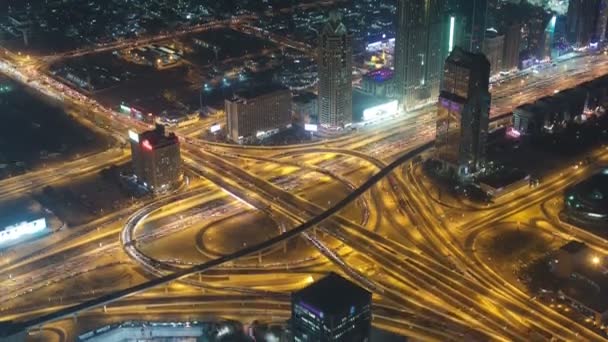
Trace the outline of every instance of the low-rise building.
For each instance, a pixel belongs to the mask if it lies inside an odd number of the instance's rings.
[[[361,90],[365,93],[370,95],[389,98],[395,96],[395,88],[393,78],[394,74],[392,70],[385,68],[372,71],[364,75],[362,81],[362,86]]]
[[[233,141],[241,143],[251,139],[261,139],[269,136],[291,126],[292,120],[291,116],[292,108],[291,92],[286,87],[275,85],[265,87],[261,87],[244,91],[238,92],[231,98],[225,100],[226,124],[228,137]]]
[[[328,341],[341,341],[345,342],[360,341],[369,341],[371,330],[372,309],[371,304],[372,294],[364,289],[344,278],[334,273],[330,273],[329,275],[306,287],[292,294],[292,313],[291,320],[293,340],[297,342]]]
[[[566,210],[565,211],[566,215],[579,221],[588,222],[597,222],[608,223],[608,169],[605,169],[600,172],[581,182],[573,186],[566,191],[564,201]]]
[[[575,309],[581,313],[593,319],[598,326],[606,323],[608,319],[608,268],[606,267],[608,260],[589,248],[586,244],[575,241],[571,241],[555,252],[549,263],[551,271],[559,280],[558,296],[562,299],[567,302]]]

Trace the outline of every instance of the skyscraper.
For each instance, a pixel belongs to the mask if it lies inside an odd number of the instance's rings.
[[[547,24],[544,31],[539,49],[536,55],[540,60],[550,59],[553,57],[552,54],[555,33],[555,29],[557,17],[553,15]]]
[[[606,20],[605,1],[601,0],[569,0],[569,4],[566,25],[566,36],[569,43],[574,46],[580,48],[588,46],[592,42],[597,42],[599,37],[596,37],[598,27],[605,27]],[[600,10],[603,4],[605,10]],[[605,34],[605,28],[603,33]]]
[[[504,70],[510,70],[517,69],[519,65],[519,61],[521,45],[522,38],[521,35],[521,24],[518,22],[512,22],[507,28],[505,32],[504,50],[503,59],[503,66]]]
[[[489,61],[491,67],[490,74],[495,75],[503,70],[504,35],[499,35],[495,29],[489,29],[486,31],[486,35],[482,50],[485,55]]]
[[[438,94],[443,62],[448,52],[449,46],[450,28],[454,29],[454,23],[446,13],[442,0],[397,0],[395,56],[395,94],[401,101],[401,105],[406,109],[411,109],[432,102],[436,101]]]
[[[595,35],[596,42],[604,42],[606,39],[606,32],[608,20],[608,0],[598,0],[597,15]]]
[[[305,288],[292,294],[292,313],[291,320],[293,341],[298,342],[316,341],[328,342],[332,341],[353,342],[362,342],[369,341],[371,330],[371,304],[372,294],[355,284],[334,273],[330,274]]]
[[[451,170],[460,178],[465,178],[471,174],[478,172],[483,167],[485,156],[485,150],[488,131],[490,102],[489,83],[490,64],[484,54],[467,52],[457,46],[446,60],[440,96],[438,103],[438,113],[436,139],[435,143],[437,158],[442,161],[445,169]]]
[[[498,0],[447,0],[446,5],[449,11],[456,13],[463,19],[464,32],[464,36],[459,45],[465,50],[473,52],[482,52],[486,29],[496,26],[496,12]]]
[[[322,126],[332,128],[341,127],[352,122],[352,36],[342,22],[338,13],[332,12],[328,21],[321,31],[319,39],[318,56],[319,91],[319,121]]]
[[[173,188],[179,184],[181,177],[181,160],[179,142],[177,136],[173,133],[166,134],[164,126],[157,124],[155,129],[138,134],[129,130],[129,135],[131,144],[132,162],[135,175],[138,181],[147,188],[155,192],[161,192]]]

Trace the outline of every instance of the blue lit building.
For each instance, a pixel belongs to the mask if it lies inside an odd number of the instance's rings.
[[[312,341],[318,342],[335,341],[352,342],[369,341],[371,330],[371,306],[372,294],[364,289],[344,278],[334,273],[330,274],[305,288],[292,294],[292,313],[291,322],[293,341],[297,342]]]

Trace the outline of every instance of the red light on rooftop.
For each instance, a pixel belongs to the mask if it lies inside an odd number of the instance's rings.
[[[142,142],[142,144],[143,148],[150,151],[154,149],[153,148],[150,142],[147,139]]]

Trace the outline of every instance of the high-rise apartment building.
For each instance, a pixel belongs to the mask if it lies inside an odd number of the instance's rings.
[[[498,0],[445,0],[445,6],[451,12],[462,18],[463,32],[463,38],[457,45],[468,51],[475,52],[481,52],[485,38],[485,33],[487,29],[496,26],[497,22],[496,12],[498,3]]]
[[[350,34],[337,13],[332,12],[328,21],[323,28],[319,36],[318,59],[319,92],[318,96],[319,112],[319,122],[322,126],[331,128],[342,127],[352,122],[352,34]]]
[[[541,43],[538,48],[536,55],[538,59],[542,60],[551,59],[553,58],[552,54],[555,34],[555,30],[557,18],[554,14],[550,19],[546,26],[543,34],[541,38]]]
[[[154,192],[162,192],[176,187],[180,183],[181,177],[181,159],[179,141],[177,136],[173,133],[166,134],[164,125],[156,125],[156,129],[138,134],[129,130],[129,136],[131,145],[132,161],[134,173],[137,178],[138,182]]]
[[[491,96],[489,92],[489,84],[490,64],[484,54],[467,52],[460,48],[456,47],[446,61],[440,96],[438,103],[438,114],[435,146],[437,159],[443,162],[445,168],[452,171],[460,178],[464,178],[481,170],[484,164],[486,143],[488,131]]]
[[[608,21],[608,0],[598,0],[597,15],[595,30],[595,34],[594,36],[596,42],[601,43],[606,40],[606,33]]]
[[[495,75],[503,70],[504,39],[504,35],[500,35],[495,29],[489,29],[486,31],[486,35],[482,50],[485,55],[490,63],[490,74]]]
[[[520,53],[522,41],[521,26],[520,22],[513,22],[506,28],[505,33],[504,45],[503,60],[503,69],[507,71],[517,69],[519,65],[520,57]]]
[[[604,0],[569,0],[566,25],[566,36],[569,43],[576,47],[580,48],[588,46],[593,42],[598,42],[602,33],[605,35],[606,17],[607,13]],[[603,32],[598,32],[598,28],[601,31],[602,27],[605,27]]]
[[[364,342],[370,340],[372,311],[371,304],[372,294],[366,290],[334,273],[330,274],[305,288],[292,294],[292,312],[291,321],[293,342],[328,342],[332,341],[351,342]]]
[[[395,90],[395,96],[401,100],[401,105],[408,110],[436,101],[438,95],[444,60],[449,50],[450,42],[454,40],[455,18],[447,15],[445,9],[443,0],[397,0],[397,7],[395,53],[395,74],[394,78]]]
[[[276,85],[268,85],[270,86],[260,87],[238,92],[231,98],[225,100],[226,125],[228,136],[231,140],[241,143],[249,139],[258,139],[267,137],[288,127],[291,123],[292,102],[290,90],[282,86]]]

